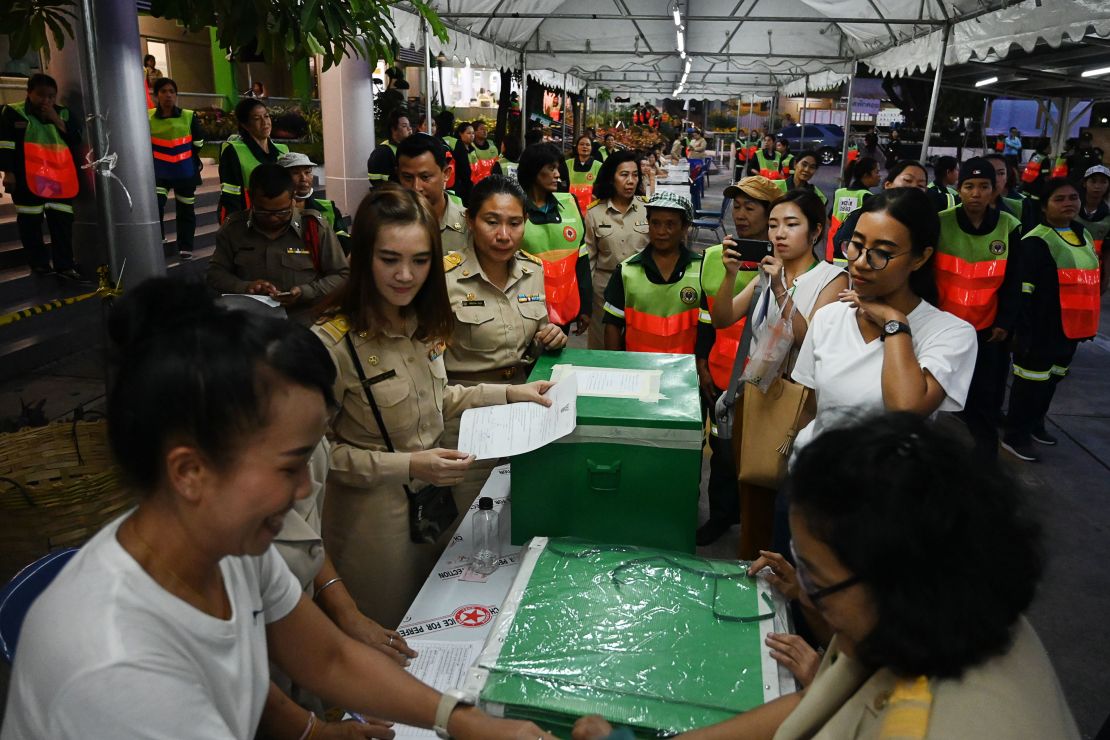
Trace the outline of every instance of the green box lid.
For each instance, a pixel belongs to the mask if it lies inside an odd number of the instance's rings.
[[[660,397],[656,402],[630,398],[611,398],[584,396],[578,397],[577,420],[578,425],[688,429],[700,429],[704,426],[694,355],[687,355],[571,349],[565,349],[560,352],[543,354],[530,374],[529,381],[550,380],[555,365],[660,371]]]

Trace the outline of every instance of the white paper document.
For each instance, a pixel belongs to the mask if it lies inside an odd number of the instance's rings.
[[[535,403],[516,403],[465,410],[461,416],[458,450],[472,454],[478,459],[492,459],[522,454],[539,448],[573,432],[576,426],[578,386],[576,378],[570,377],[550,388],[545,395],[553,401],[549,408]]]
[[[443,691],[461,686],[468,670],[481,650],[481,643],[441,641],[414,641],[409,642],[410,646],[419,653],[406,670],[416,678],[439,691]],[[396,740],[423,740],[427,738],[434,739],[437,735],[431,730],[398,724],[393,727]]]
[[[576,366],[568,364],[560,364],[553,367],[552,381],[559,382],[572,377],[577,378],[579,396],[618,398],[632,398],[647,401],[658,400],[661,372],[657,370],[648,370]]]

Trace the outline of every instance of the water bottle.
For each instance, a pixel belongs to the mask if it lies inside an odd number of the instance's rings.
[[[493,500],[489,497],[480,497],[479,502],[479,507],[473,518],[473,538],[472,555],[470,561],[470,568],[472,572],[482,575],[488,575],[496,571],[498,558],[498,519],[497,514],[493,509]]]

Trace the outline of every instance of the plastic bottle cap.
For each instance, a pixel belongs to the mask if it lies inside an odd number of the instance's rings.
[[[493,502],[492,498],[488,497],[481,497],[479,500],[479,510],[493,510]]]

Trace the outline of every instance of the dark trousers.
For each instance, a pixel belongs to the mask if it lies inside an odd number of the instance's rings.
[[[196,183],[191,179],[174,180],[170,179],[157,179],[156,186],[160,221],[163,239],[165,238],[164,219],[164,212],[169,190],[173,189],[175,199],[177,248],[182,251],[192,251],[193,247],[196,224],[195,207],[195,197]]]
[[[1077,348],[1079,342],[1062,338],[1047,348],[1033,348],[1014,355],[1014,377],[1010,392],[1007,420],[1006,438],[1014,442],[1027,443],[1031,441],[1031,432],[1042,428],[1057,386],[1066,375]]]
[[[740,510],[736,463],[732,440],[724,440],[712,434],[708,437],[711,451],[709,477],[707,487],[710,520],[729,525],[740,523]]]
[[[998,441],[997,423],[1003,400],[1006,374],[1009,367],[1008,343],[1004,342],[991,343],[987,341],[990,335],[990,329],[978,332],[978,348],[974,371],[963,410],[959,415],[967,427],[974,441],[974,451],[978,459],[987,462],[997,459]]]
[[[22,198],[16,204],[18,233],[26,253],[29,266],[35,269],[50,269],[52,261],[54,270],[61,272],[74,268],[72,239],[74,216],[72,202],[67,200],[46,200],[33,198]],[[44,217],[50,230],[51,243],[49,252],[45,245],[42,226]]]

